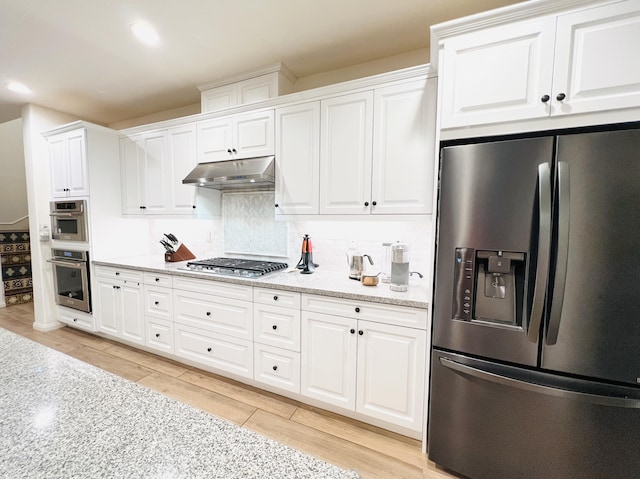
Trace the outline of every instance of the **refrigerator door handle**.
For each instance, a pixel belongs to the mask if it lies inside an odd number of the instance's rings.
[[[534,343],[538,341],[543,314],[549,269],[551,234],[551,184],[550,165],[547,163],[538,164],[539,228],[538,248],[536,274],[532,305],[527,335],[528,339]]]
[[[464,375],[483,380],[531,392],[543,394],[607,406],[638,409],[640,406],[640,400],[626,397],[606,396],[562,389],[550,386],[532,383],[518,379],[500,375],[460,363],[440,356],[439,360],[442,366]]]
[[[569,207],[569,164],[564,161],[558,161],[558,237],[557,254],[552,304],[550,309],[549,322],[546,337],[546,344],[551,345],[556,344],[558,335],[564,297],[567,268],[569,241],[569,216],[570,212]]]

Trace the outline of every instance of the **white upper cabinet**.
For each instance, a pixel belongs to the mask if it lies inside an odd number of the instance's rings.
[[[341,96],[321,101],[320,164],[320,214],[369,214],[371,195],[371,173],[373,122],[373,90]]]
[[[89,180],[86,144],[86,133],[85,128],[75,130],[48,137],[51,169],[51,197],[58,198],[84,196],[89,196]]]
[[[558,17],[552,97],[558,102],[551,114],[560,115],[636,107],[640,106],[640,66],[637,49],[640,44],[640,1],[628,1],[586,10]],[[558,100],[564,94],[564,100]]]
[[[152,131],[122,138],[120,144],[121,163],[123,179],[123,214],[170,214],[193,215],[195,211],[197,189],[190,185],[182,185],[182,179],[196,166],[196,136],[195,125],[186,125],[166,129]]]
[[[262,156],[273,155],[275,138],[274,127],[274,110],[267,110],[202,121],[197,126],[197,157],[199,162],[206,162]]]
[[[275,193],[276,215],[317,215],[319,206],[320,119],[320,101],[313,102],[277,109],[275,113],[276,188]]]
[[[555,18],[545,18],[521,22],[475,32],[445,40],[442,54],[440,87],[442,92],[441,123],[442,128],[458,127],[470,125],[548,116],[550,102],[541,101],[542,94],[550,95],[552,71]]]
[[[640,4],[636,1],[624,1],[559,15],[549,15],[487,28],[442,40],[440,56],[441,127],[445,129],[523,120],[540,119],[640,107],[640,70],[637,66],[635,47],[640,43]],[[616,121],[616,117],[609,117],[607,121]],[[594,117],[593,122],[603,121]]]
[[[433,160],[434,151],[429,129],[430,121],[428,105],[429,100],[426,79],[414,82],[377,89],[374,95],[374,121],[371,208],[371,214],[430,214],[432,210]]]

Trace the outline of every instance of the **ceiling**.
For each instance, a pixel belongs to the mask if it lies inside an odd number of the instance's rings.
[[[22,105],[32,103],[62,111],[92,122],[108,124],[198,103],[200,95],[197,85],[236,75],[281,61],[299,78],[428,48],[429,25],[514,3],[518,0],[241,0],[0,0],[0,123],[20,117]],[[162,42],[153,48],[141,44],[130,34],[129,25],[136,20],[145,20],[156,26]],[[27,84],[34,92],[28,96],[21,96],[6,89],[6,83],[13,80]]]

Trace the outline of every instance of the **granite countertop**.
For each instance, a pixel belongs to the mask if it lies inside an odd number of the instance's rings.
[[[337,272],[324,270],[320,267],[312,274],[301,274],[294,267],[287,271],[271,273],[262,277],[251,279],[205,273],[186,271],[179,269],[186,267],[186,262],[166,263],[163,258],[142,256],[136,257],[91,261],[94,265],[125,268],[132,268],[143,271],[176,275],[193,278],[276,289],[355,300],[360,300],[425,309],[429,307],[430,290],[426,278],[418,279],[415,275],[411,278],[408,291],[404,292],[391,291],[388,284],[380,282],[377,286],[364,286],[360,282],[348,278],[347,272]]]
[[[297,479],[354,479],[360,476],[354,471],[344,470],[197,409],[0,328],[0,470],[0,478],[100,478],[105,477],[150,478],[155,477],[225,479],[284,478]]]

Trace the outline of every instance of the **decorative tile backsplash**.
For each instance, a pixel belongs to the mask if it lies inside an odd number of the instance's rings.
[[[224,234],[224,248],[226,254],[235,254],[280,257],[288,258],[288,224],[284,222],[276,222],[274,216],[274,192],[248,192],[224,193],[222,199],[222,211]]]

